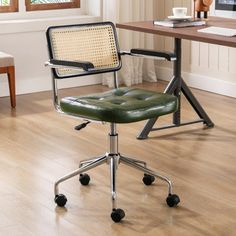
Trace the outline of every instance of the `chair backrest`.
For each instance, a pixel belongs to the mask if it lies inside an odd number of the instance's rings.
[[[85,61],[93,63],[94,67],[95,67],[89,74],[94,74],[101,73],[116,71],[121,68],[121,62],[119,52],[119,48],[117,39],[116,30],[114,24],[110,22],[104,22],[100,23],[81,24],[75,25],[57,26],[48,28],[47,33],[47,37],[49,52],[50,59],[62,60],[69,61]],[[87,75],[89,73],[84,71],[69,69],[62,68],[58,69],[53,69],[53,73],[56,78],[65,78],[79,76],[83,75]]]

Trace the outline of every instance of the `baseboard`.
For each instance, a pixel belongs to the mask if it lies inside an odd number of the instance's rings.
[[[202,75],[195,74],[184,72],[183,71],[182,76],[186,82],[190,87],[199,89],[219,94],[236,98],[236,82],[234,83],[227,81],[225,81]],[[158,79],[168,81],[172,78],[173,72],[171,68],[159,67],[157,68],[158,74]]]
[[[51,78],[45,78],[39,77],[41,78],[34,78],[30,80],[25,80],[17,81],[16,79],[16,93],[17,95],[33,93],[37,92],[48,91],[52,90],[52,85]],[[58,84],[60,88],[67,88],[83,86],[96,84],[100,84],[102,80],[101,76],[99,75],[93,75],[95,76],[83,77],[76,79],[68,79],[59,81],[60,83]],[[8,81],[7,77],[5,75],[1,75],[0,88],[0,97],[7,96],[9,96],[9,92]]]

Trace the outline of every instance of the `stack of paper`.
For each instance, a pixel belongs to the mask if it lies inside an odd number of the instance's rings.
[[[236,36],[236,29],[226,28],[221,27],[217,27],[211,26],[212,27],[203,28],[205,29],[198,30],[198,32],[207,33],[218,35],[232,37],[232,36]]]

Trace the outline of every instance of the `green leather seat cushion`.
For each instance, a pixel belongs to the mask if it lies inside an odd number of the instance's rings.
[[[177,98],[172,95],[161,93],[135,88],[128,88],[123,88],[115,89],[107,92],[92,94],[86,96],[68,97],[61,99],[60,103],[62,111],[69,114],[89,119],[114,123],[126,123],[135,122],[152,118],[164,115],[169,113],[176,112],[178,105]]]

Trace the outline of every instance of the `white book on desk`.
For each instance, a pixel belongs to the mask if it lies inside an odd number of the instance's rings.
[[[176,20],[171,20],[168,19],[164,20],[154,20],[153,23],[154,25],[168,27],[173,28],[190,27],[197,26],[201,26],[206,25],[206,21],[202,20],[182,20],[184,21]]]

